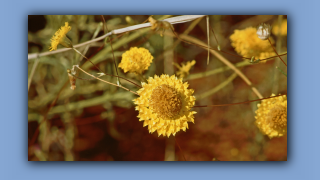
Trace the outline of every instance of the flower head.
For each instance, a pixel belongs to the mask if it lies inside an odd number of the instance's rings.
[[[262,133],[268,135],[270,139],[271,138],[276,137],[280,137],[287,133],[287,99],[286,95],[282,95],[284,96],[280,96],[264,100],[263,99],[261,104],[258,104],[258,108],[255,113],[256,113],[256,124]],[[270,97],[275,96],[273,93]]]
[[[193,95],[194,89],[188,89],[188,83],[183,83],[182,80],[174,76],[163,75],[159,76],[155,75],[154,78],[150,77],[149,76],[148,83],[142,83],[142,87],[137,93],[141,96],[133,101],[137,105],[136,108],[139,112],[138,118],[139,116],[140,121],[144,121],[143,126],[148,126],[149,132],[152,133],[157,130],[159,136],[161,135],[169,137],[171,134],[174,135],[181,130],[186,131],[188,128],[188,122],[194,122],[194,118],[193,114],[197,112],[189,110],[195,105],[195,98]]]
[[[147,70],[151,63],[153,59],[153,57],[148,50],[142,47],[138,48],[136,47],[132,47],[134,48],[131,48],[123,54],[122,53],[122,58],[121,62],[118,66],[124,70],[124,72],[135,72],[141,74],[145,70]]]
[[[174,65],[180,70],[177,73],[178,76],[179,74],[179,78],[183,78],[189,75],[189,72],[192,67],[193,66],[197,63],[195,62],[197,61],[193,60],[191,62],[189,61],[185,64],[182,63],[182,66],[179,65],[175,63]]]
[[[276,55],[273,50],[271,45],[270,45],[268,41],[261,40],[256,34],[257,30],[255,29],[257,28],[249,27],[243,30],[235,30],[233,34],[230,37],[232,44],[232,45],[237,53],[245,57],[250,57],[254,56],[259,59],[261,59]]]
[[[280,35],[283,36],[287,36],[287,19],[284,19],[281,24],[280,31]],[[279,29],[279,27],[277,23],[272,30],[272,32],[274,35],[278,35]]]
[[[51,47],[49,49],[50,51],[58,49],[57,48],[58,44],[61,44],[66,47],[70,47],[71,46],[72,48],[72,44],[70,45],[71,42],[70,41],[67,37],[66,39],[66,35],[71,29],[71,28],[68,24],[68,22],[65,22],[65,26],[62,26],[54,35],[51,39]]]
[[[268,39],[271,33],[271,31],[272,27],[268,24],[263,23],[259,25],[257,29],[257,32],[256,33],[261,40],[264,40]]]

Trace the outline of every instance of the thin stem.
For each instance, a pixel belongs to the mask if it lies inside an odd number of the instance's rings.
[[[95,38],[96,38],[96,37],[100,31],[102,25],[100,22],[91,39],[91,40]],[[90,45],[91,44],[87,45],[83,51],[83,53],[81,54],[86,54],[90,46]],[[79,59],[79,62],[82,61],[83,57]]]
[[[272,90],[271,92],[275,94],[277,94],[279,89],[279,74],[277,70],[276,69],[276,68],[281,65],[279,64],[281,63],[279,59],[280,58],[276,58],[274,63],[274,67],[275,67],[273,70],[273,79]],[[282,40],[280,28],[279,29],[279,30],[277,34],[276,46],[276,50],[280,52],[281,50],[281,40]],[[279,15],[278,18],[278,26],[281,27],[281,23],[283,18],[283,15]]]
[[[138,73],[133,73],[137,76],[135,77],[138,77],[140,81],[148,83],[146,82],[148,82],[147,79],[144,78],[142,74]]]
[[[174,136],[171,136],[167,138],[166,139],[165,152],[165,156],[164,160],[167,161],[175,161],[175,145]]]
[[[212,31],[215,38],[216,42],[218,46],[218,50],[220,50],[220,46],[215,34],[213,29],[209,23],[209,26]]]
[[[187,161],[181,148],[179,144],[176,139],[176,137],[174,137],[175,139],[176,144],[177,144],[179,149],[181,152],[185,162],[186,161]]]
[[[88,79],[79,77],[70,73],[71,75],[77,79],[88,81],[97,80],[94,78]],[[105,75],[100,75],[97,77],[101,77]]]
[[[196,95],[196,99],[199,100],[205,98],[209,96],[211,96],[223,88],[231,82],[238,76],[236,75],[238,74],[234,73],[224,81],[215,87],[216,88],[210,89],[210,90],[199,95]]]
[[[197,19],[190,24],[190,26],[188,26],[188,27],[182,34],[186,35],[190,33],[194,28],[202,19],[204,17],[201,17]],[[172,47],[170,48],[173,49],[182,41],[179,39],[177,39],[174,43]]]
[[[287,77],[287,74],[278,67],[276,65],[276,67],[281,73]]]
[[[35,62],[34,63],[29,77],[28,82],[28,92],[29,90],[33,76],[34,76],[34,74],[39,62],[39,58],[36,58]]]
[[[270,38],[268,38],[270,44],[277,55],[286,66],[288,65],[283,61],[281,57],[277,52],[273,45],[272,44],[270,40]]]
[[[110,37],[106,37],[109,39],[110,45],[112,52],[114,65],[116,70],[117,76],[118,76],[119,76],[118,71],[118,67],[115,59],[114,52],[112,44],[112,39]],[[103,16],[101,14],[101,16],[103,20],[104,21],[107,32],[109,31],[106,23],[105,22],[105,20]],[[121,86],[121,81],[120,83],[119,77],[118,77],[117,78],[117,84]]]
[[[119,85],[106,81],[94,76],[95,75],[92,75],[88,73],[82,69],[78,66],[76,66],[77,68],[86,74],[96,79],[106,83],[112,85],[122,88],[139,96],[139,94],[135,93],[137,92],[131,91],[131,90]]]
[[[197,106],[193,106],[193,108],[198,107],[207,107],[222,106],[226,106],[235,105],[248,103],[252,102],[259,101],[266,99],[274,98],[280,96],[287,95],[285,94],[281,95],[279,95],[266,98],[261,98],[256,100],[252,100],[243,102],[235,103],[226,104],[214,105],[207,105]]]
[[[207,66],[209,63],[210,53],[209,49],[210,45],[210,38],[209,35],[210,35],[209,31],[210,33],[209,28],[209,16],[206,16],[207,30],[207,41],[208,45],[207,52],[208,50],[207,62]]]
[[[231,69],[229,66],[226,66],[219,68],[203,72],[199,73],[195,73],[191,74],[187,77],[186,76],[185,80],[193,80],[195,79],[207,77],[215,74],[223,72],[228,70],[232,70]],[[245,66],[252,65],[252,64],[246,61],[241,61],[243,62],[240,62],[234,65],[237,67],[241,67]]]
[[[123,79],[141,88],[143,87],[125,78],[118,76],[113,75],[106,73],[103,71],[97,66],[89,59],[76,49],[74,47],[73,49],[87,60],[93,64],[98,70],[106,75],[107,75]]]

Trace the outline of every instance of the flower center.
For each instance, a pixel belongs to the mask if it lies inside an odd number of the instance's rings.
[[[274,129],[283,129],[287,127],[287,108],[283,106],[277,106],[270,110],[269,114],[268,112],[268,117],[269,121]]]
[[[178,93],[175,89],[169,86],[169,85],[164,84],[155,88],[152,92],[151,97],[149,101],[149,105],[152,110],[156,113],[158,117],[166,119],[170,119],[179,114],[180,110],[181,110],[182,102]]]

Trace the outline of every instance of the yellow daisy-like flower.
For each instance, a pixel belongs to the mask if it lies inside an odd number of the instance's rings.
[[[284,19],[281,24],[280,33],[281,36],[287,36],[287,19]],[[275,24],[272,30],[272,32],[274,35],[278,35],[279,29],[278,23],[276,23],[276,26]]]
[[[270,139],[271,138],[276,137],[280,137],[287,133],[287,99],[286,95],[282,95],[284,96],[280,96],[264,100],[263,99],[261,104],[258,104],[258,108],[255,113],[256,113],[256,117],[255,115],[256,120],[256,124],[262,133],[268,135]],[[273,93],[270,97],[275,96]]]
[[[133,101],[137,105],[136,108],[139,112],[138,118],[139,116],[140,121],[144,121],[143,126],[148,126],[149,132],[152,133],[157,130],[159,136],[161,135],[169,137],[172,133],[173,137],[177,132],[181,130],[186,131],[188,128],[188,122],[194,122],[194,117],[195,111],[189,111],[194,106],[195,102],[195,98],[193,95],[194,89],[188,89],[188,83],[183,83],[181,78],[179,79],[173,75],[171,77],[167,75],[163,75],[159,76],[155,75],[154,78],[150,77],[149,76],[148,83],[142,83],[142,87],[137,93],[141,96]]]
[[[195,59],[194,61],[193,59],[190,63],[190,61],[185,64],[183,62],[181,67],[179,64],[175,63],[173,64],[180,70],[177,72],[177,76],[178,74],[179,78],[183,78],[188,76],[189,74],[189,72],[193,65],[194,66],[196,63]]]
[[[138,48],[136,47],[132,47],[134,48],[131,48],[123,54],[122,53],[122,58],[121,62],[118,66],[123,69],[125,73],[129,71],[130,72],[135,72],[139,74],[142,74],[143,71],[148,69],[153,59],[153,57],[148,50],[142,47]]]
[[[257,35],[257,29],[252,27],[249,27],[243,30],[235,30],[233,34],[230,37],[232,43],[231,44],[235,49],[236,52],[242,56],[249,58],[250,58],[254,56],[259,59],[262,59],[270,57],[276,55],[273,50],[272,46],[269,43],[269,41],[265,41],[260,39]],[[271,41],[273,41],[272,38]]]
[[[65,22],[65,26],[62,26],[55,34],[51,39],[51,47],[49,49],[50,51],[58,49],[57,48],[58,44],[61,44],[67,47],[70,47],[70,45],[68,44],[72,43],[68,41],[70,40],[66,40],[66,35],[71,29],[71,28],[68,24],[68,22]],[[71,46],[72,48],[72,45]]]

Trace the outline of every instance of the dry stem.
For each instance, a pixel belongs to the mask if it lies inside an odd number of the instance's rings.
[[[137,95],[140,95],[136,93],[137,92],[132,91],[129,89],[119,85],[106,81],[94,76],[95,75],[90,75],[92,74],[88,73],[82,69],[78,66],[74,66],[76,67],[83,72],[88,75],[96,79],[106,83],[109,84],[122,88]]]

